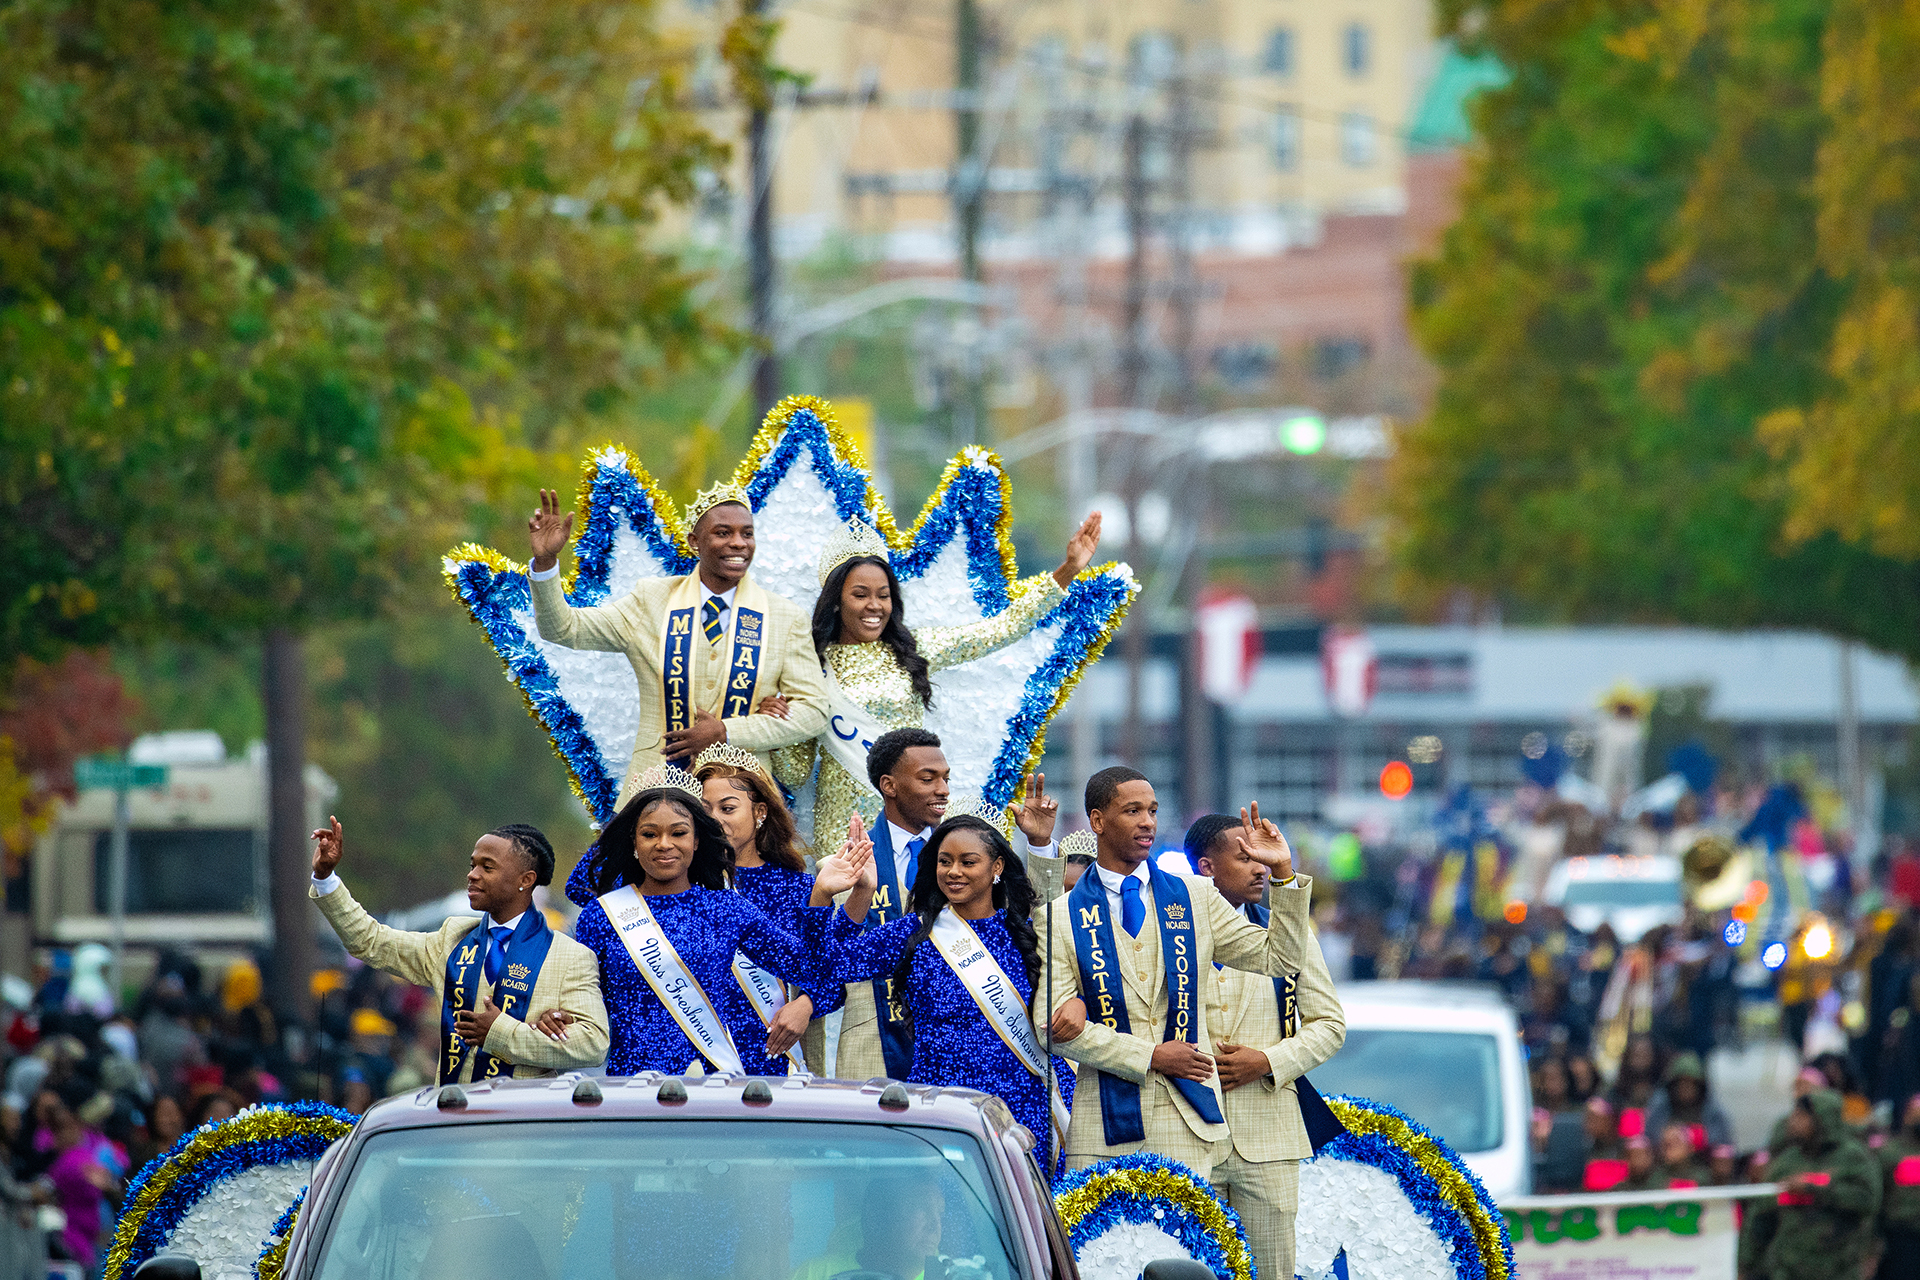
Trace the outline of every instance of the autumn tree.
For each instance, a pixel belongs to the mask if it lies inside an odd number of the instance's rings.
[[[1473,103],[1477,134],[1458,221],[1412,279],[1417,334],[1442,373],[1431,417],[1405,434],[1390,479],[1399,561],[1416,592],[1466,587],[1559,616],[1598,620],[1677,620],[1713,626],[1792,625],[1844,632],[1900,652],[1920,654],[1920,577],[1895,544],[1816,512],[1848,499],[1820,477],[1819,414],[1831,411],[1860,284],[1834,255],[1833,152],[1848,115],[1832,85],[1842,12],[1818,0],[1587,0],[1564,6],[1454,0],[1442,6],[1442,26],[1469,47],[1493,52],[1513,75]]]
[[[691,197],[695,173],[721,154],[676,101],[681,62],[652,30],[647,6],[596,0],[318,0],[295,4],[23,1],[0,9],[0,472],[9,542],[0,560],[0,667],[78,646],[171,634],[215,643],[264,636],[264,690],[272,767],[276,928],[284,950],[281,999],[302,1000],[308,931],[300,802],[303,632],[322,622],[369,615],[433,585],[433,562],[489,500],[532,475],[535,454],[620,415],[659,372],[691,358],[720,335],[695,298],[696,281],[648,235],[664,206]]]

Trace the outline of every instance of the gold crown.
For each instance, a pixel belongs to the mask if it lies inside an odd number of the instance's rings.
[[[1092,858],[1097,856],[1098,844],[1096,835],[1089,829],[1081,829],[1068,834],[1059,843],[1058,853],[1063,859],[1077,854]]]
[[[964,815],[980,818],[994,827],[1010,840],[1014,828],[1005,808],[990,805],[977,793],[967,792],[953,795],[950,799],[944,814],[945,820]]]
[[[855,517],[826,541],[818,566],[818,578],[822,587],[837,567],[854,558],[871,556],[890,563],[890,550],[882,537],[874,527]]]
[[[748,492],[743,486],[729,481],[717,483],[699,492],[685,508],[684,517],[689,535],[697,523],[707,512],[720,505],[734,503],[746,507],[751,513],[752,505]]]
[[[684,792],[696,800],[703,800],[703,787],[694,775],[675,765],[661,764],[646,769],[638,778],[633,789],[634,794],[654,789],[676,789]]]
[[[516,981],[524,981],[530,972],[530,968],[523,964],[515,964],[508,965],[508,976]]]
[[[1177,904],[1169,904],[1166,908],[1166,913],[1169,918],[1176,921],[1184,919],[1185,912],[1185,908]]]
[[[693,773],[697,778],[710,766],[729,766],[756,773],[771,785],[773,780],[766,767],[756,756],[730,743],[721,742],[707,748],[697,755],[693,762]]]

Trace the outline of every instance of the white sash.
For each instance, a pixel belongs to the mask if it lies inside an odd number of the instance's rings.
[[[732,965],[733,974],[763,1024],[770,1028],[773,1020],[787,1002],[788,995],[784,986],[776,977],[750,960],[744,953],[736,951]],[[798,1042],[788,1050],[786,1055],[793,1066],[802,1072],[806,1070]]]
[[[994,1031],[1032,1073],[1045,1080],[1058,1134],[1065,1135],[1068,1118],[1044,1051],[1033,1030],[1028,1009],[1014,985],[971,926],[949,907],[942,907],[929,935],[936,949],[962,983]]]
[[[849,696],[840,685],[829,661],[824,670],[829,715],[827,725],[819,737],[826,750],[856,782],[866,798],[879,799],[868,784],[867,755],[873,743],[891,728]]]
[[[665,935],[638,889],[627,885],[600,896],[599,901],[639,972],[694,1046],[720,1071],[740,1073],[744,1067],[725,1023]]]

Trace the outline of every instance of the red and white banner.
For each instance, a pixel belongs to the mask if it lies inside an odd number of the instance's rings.
[[[1378,680],[1378,658],[1372,639],[1365,630],[1349,627],[1331,627],[1324,632],[1322,640],[1323,679],[1330,708],[1339,716],[1354,717],[1365,714],[1376,692]]]
[[[1252,600],[1244,596],[1220,594],[1203,599],[1196,610],[1200,686],[1205,696],[1215,703],[1230,704],[1244,697],[1250,688],[1261,651],[1257,609]]]

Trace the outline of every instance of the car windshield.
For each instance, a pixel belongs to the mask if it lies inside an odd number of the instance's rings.
[[[1470,1153],[1498,1148],[1504,1135],[1497,1038],[1490,1034],[1415,1030],[1349,1028],[1339,1053],[1311,1073],[1315,1086],[1323,1093],[1349,1093],[1392,1105],[1439,1134],[1459,1152]]]
[[[1564,901],[1565,906],[1595,906],[1609,908],[1655,906],[1677,906],[1680,902],[1680,887],[1678,881],[1643,879],[1602,879],[1569,882]]]
[[[1009,1229],[977,1141],[962,1132],[906,1126],[767,1122],[594,1120],[395,1130],[369,1138],[320,1243],[319,1280],[824,1280],[857,1274],[864,1280],[1017,1280]]]

